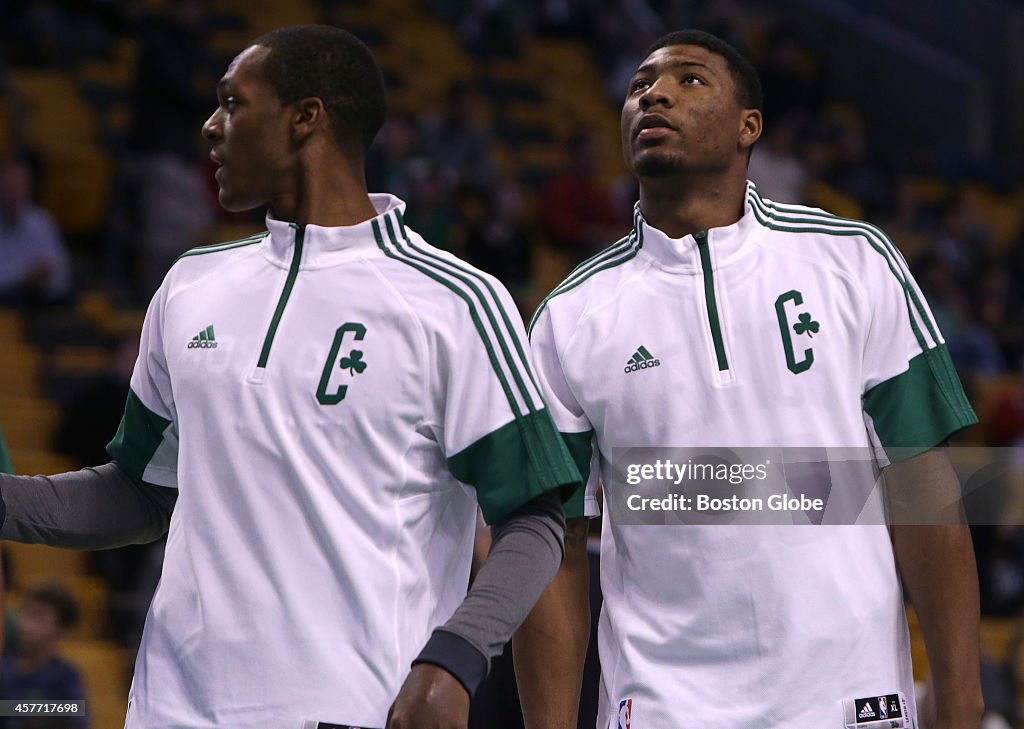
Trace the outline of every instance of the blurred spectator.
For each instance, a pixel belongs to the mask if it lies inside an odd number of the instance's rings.
[[[992,260],[992,252],[993,246],[990,234],[975,204],[963,191],[957,191],[945,198],[939,205],[939,216],[940,228],[931,242],[931,247],[939,257],[946,261],[960,284],[969,287],[982,268]]]
[[[764,135],[754,147],[748,169],[748,178],[757,185],[759,193],[764,197],[773,201],[791,204],[805,204],[805,191],[809,176],[807,168],[800,157],[797,142],[799,134],[800,118],[797,114],[791,114],[774,124],[768,125]]]
[[[983,293],[978,293],[972,305],[966,310],[971,316],[959,322],[953,333],[947,339],[950,356],[959,373],[966,378],[975,375],[994,376],[1006,372],[1006,364],[995,333],[985,312],[993,307],[993,302],[985,297]]]
[[[613,106],[621,106],[626,95],[628,84],[645,55],[646,48],[657,39],[658,33],[635,32],[629,34],[623,43],[612,46],[615,50],[610,53],[610,62],[605,74],[605,89],[609,100]]]
[[[143,284],[141,297],[146,300],[156,290],[167,270],[180,253],[204,241],[207,229],[214,219],[214,206],[206,190],[200,129],[204,120],[216,107],[216,99],[198,91],[203,75],[211,77],[212,62],[207,46],[207,23],[205,5],[201,0],[171,0],[167,14],[154,15],[143,21],[139,31],[141,54],[132,103],[133,119],[132,146],[137,155],[126,172],[134,181],[138,196],[137,209],[141,234],[138,238]]]
[[[576,259],[581,259],[617,240],[628,228],[628,221],[618,211],[614,204],[610,190],[598,181],[597,172],[599,164],[600,144],[598,137],[593,132],[581,132],[576,134],[572,142],[572,160],[569,168],[551,178],[543,188],[540,200],[541,209],[540,218],[544,234],[551,244],[567,252]]]
[[[372,192],[387,191],[403,200],[407,201],[411,198],[410,169],[416,161],[423,157],[417,128],[408,114],[394,111],[389,115],[377,136],[367,155],[366,174],[368,188]]]
[[[47,211],[31,201],[32,180],[28,166],[20,160],[8,159],[0,163],[0,303],[19,305],[60,302],[71,294],[71,274],[69,261],[62,237],[54,219]]]
[[[20,66],[49,67],[71,67],[83,57],[102,54],[111,44],[111,30],[121,24],[121,3],[105,0],[77,0],[73,2],[49,0],[4,0],[5,22],[8,32],[3,34],[10,47],[9,58]]]
[[[412,227],[433,242],[436,246],[447,249],[451,248],[450,232],[454,223],[455,209],[453,202],[442,185],[438,175],[429,160],[420,156],[408,164],[409,184],[407,219]]]
[[[894,194],[885,175],[873,164],[868,161],[865,123],[858,109],[849,105],[837,105],[830,108],[825,117],[831,138],[832,152],[829,166],[824,173],[823,181],[845,195],[858,201],[866,217],[877,219],[887,211]]]
[[[528,306],[533,303],[530,299],[532,292],[532,230],[526,215],[523,189],[515,180],[506,178],[501,180],[490,193],[473,188],[465,188],[457,192],[456,221],[452,236],[453,246],[471,263],[501,280],[513,295],[525,317],[529,316]]]
[[[124,412],[124,403],[128,394],[130,380],[139,350],[139,334],[127,335],[118,345],[111,358],[109,368],[98,379],[82,388],[65,409],[56,440],[57,449],[75,459],[80,468],[109,461],[106,446],[116,432]]]
[[[814,53],[793,32],[779,26],[769,36],[763,63],[759,69],[764,91],[764,113],[767,130],[796,110],[816,116],[823,102],[825,85],[820,73],[820,62]]]
[[[17,645],[12,655],[7,655],[0,669],[0,698],[30,701],[70,700],[84,701],[85,696],[82,681],[76,668],[59,656],[58,643],[76,624],[78,617],[78,606],[71,594],[61,586],[50,584],[35,587],[26,592],[16,615],[18,630]],[[83,729],[89,725],[85,716],[74,717],[53,715],[45,717],[19,718],[0,718],[0,727],[7,729]]]
[[[464,0],[460,2],[451,0],[432,0],[431,5],[454,24],[466,48],[478,58],[485,58],[513,53],[518,39],[529,32],[535,21],[536,8],[531,0]]]
[[[987,442],[994,447],[1007,447],[1024,448],[1024,387],[1018,383],[1013,387],[1002,391],[997,398],[985,423]]]
[[[493,126],[492,112],[489,101],[473,86],[462,83],[455,83],[448,89],[441,118],[427,119],[422,128],[423,146],[444,188],[450,191],[461,185],[487,187],[493,183],[495,175],[490,153],[496,142]]]

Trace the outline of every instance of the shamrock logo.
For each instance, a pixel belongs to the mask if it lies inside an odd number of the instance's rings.
[[[820,326],[817,321],[813,321],[811,315],[808,313],[800,313],[798,319],[798,323],[794,324],[794,332],[799,335],[806,333],[813,338],[814,334],[819,332]]]
[[[359,350],[352,350],[347,357],[343,357],[339,363],[340,369],[348,369],[352,375],[362,373],[368,365],[362,360],[363,352]]]

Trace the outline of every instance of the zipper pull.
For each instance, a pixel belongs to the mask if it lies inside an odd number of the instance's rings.
[[[694,233],[695,242],[699,245],[706,245],[707,243],[708,234],[707,231],[701,230]]]

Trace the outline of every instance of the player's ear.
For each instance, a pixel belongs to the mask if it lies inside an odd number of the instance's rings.
[[[740,152],[747,151],[758,140],[762,132],[762,114],[760,110],[754,109],[745,109],[741,111],[740,119],[739,138],[738,143]]]
[[[326,114],[322,100],[317,97],[309,97],[294,102],[291,120],[291,124],[293,140],[297,143],[302,143],[319,127],[326,123]]]

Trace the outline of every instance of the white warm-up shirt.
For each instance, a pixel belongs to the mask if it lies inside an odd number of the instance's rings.
[[[837,448],[925,450],[975,421],[930,312],[900,253],[877,228],[810,208],[771,203],[748,184],[744,213],[737,223],[673,240],[648,224],[637,209],[633,232],[577,269],[543,302],[531,326],[531,339],[544,395],[580,466],[592,461],[586,498],[575,503],[575,514],[597,515],[596,488],[603,482],[606,503],[621,497],[612,469],[616,448]],[[901,587],[886,525],[633,525],[619,523],[605,507],[601,571],[604,606],[599,629],[602,683],[599,729],[843,729],[849,722],[903,719],[899,726],[914,727],[912,671]]]
[[[244,240],[194,249],[175,262],[149,308],[124,420],[109,450],[122,468],[135,477],[179,492],[170,526],[161,582],[151,605],[137,662],[126,726],[130,729],[273,727],[301,729],[307,722],[381,727],[412,661],[434,628],[449,618],[466,593],[478,502],[488,522],[500,519],[541,492],[580,481],[542,400],[529,360],[525,334],[509,294],[494,278],[429,245],[402,222],[403,203],[388,195],[374,195],[378,217],[348,228],[300,227],[268,218],[268,232]]]

